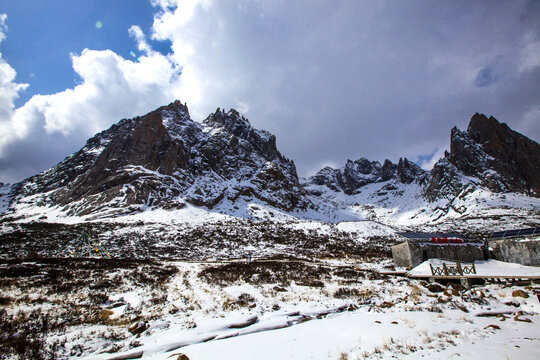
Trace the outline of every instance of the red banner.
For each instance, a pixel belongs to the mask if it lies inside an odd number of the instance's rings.
[[[464,243],[463,239],[456,238],[436,237],[432,237],[431,239],[431,243],[436,244],[459,244]]]

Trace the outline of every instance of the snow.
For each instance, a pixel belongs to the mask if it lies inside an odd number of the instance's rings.
[[[210,288],[194,275],[199,264],[179,263],[175,265],[192,274],[187,279],[189,286],[180,278],[168,292],[170,301],[178,306],[179,312],[174,315],[164,315],[151,323],[149,329],[137,339],[141,346],[114,355],[94,353],[82,359],[107,359],[117,356],[142,354],[144,359],[163,359],[175,353],[185,353],[192,359],[276,359],[336,359],[346,353],[349,359],[368,357],[387,359],[393,358],[416,359],[423,357],[446,359],[459,355],[463,358],[474,357],[489,350],[496,354],[506,350],[507,355],[534,360],[539,354],[536,344],[540,338],[539,328],[533,324],[540,320],[537,298],[521,299],[522,307],[531,314],[525,316],[534,322],[527,323],[508,320],[503,323],[497,319],[474,316],[487,308],[476,305],[468,312],[443,308],[441,312],[417,311],[414,306],[433,300],[425,294],[411,303],[400,303],[398,298],[411,293],[409,287],[394,280],[390,282],[358,282],[357,287],[375,291],[379,299],[354,311],[338,313],[331,309],[348,304],[348,301],[324,298],[324,291],[317,295],[318,290],[291,284],[282,298],[266,296],[264,287],[247,284],[232,285],[218,289]],[[224,298],[235,298],[244,293],[251,294],[257,308],[226,311],[214,304]],[[500,304],[512,299],[509,295],[512,289],[491,285],[482,291],[500,298],[501,303],[495,301],[487,307],[495,311],[508,311],[508,307]],[[141,293],[134,291],[112,295],[111,300],[123,299],[131,304],[141,298]],[[372,307],[387,301],[398,302],[392,308]],[[181,319],[188,315],[195,327],[186,327]],[[278,303],[281,309],[276,311],[267,310],[272,303]],[[504,330],[499,331],[484,328],[495,323]],[[252,323],[254,318],[254,324],[238,328],[230,328],[234,324]],[[182,298],[189,298],[191,304],[175,299],[176,294]],[[189,310],[192,304],[199,304],[200,311]],[[326,292],[332,292],[332,284],[326,284]],[[317,314],[330,313],[318,320]]]
[[[297,307],[295,312],[279,311],[262,314],[255,312],[234,312],[211,318],[207,317],[194,319],[198,327],[191,329],[183,329],[169,322],[162,330],[140,338],[143,346],[115,356],[141,354],[143,359],[164,359],[175,354],[184,353],[191,359],[202,360],[209,359],[336,359],[340,358],[413,359],[427,358],[436,359],[464,358],[468,359],[491,355],[494,359],[503,358],[538,359],[540,355],[540,328],[536,324],[540,319],[540,305],[535,297],[522,301],[529,311],[520,317],[529,319],[533,322],[526,322],[509,319],[504,322],[495,317],[479,317],[480,311],[464,312],[460,310],[445,309],[441,312],[412,311],[397,307],[373,309],[370,305],[351,312],[332,312],[319,320],[316,315],[321,313],[307,304]],[[510,291],[494,287],[483,291],[492,291],[504,301]],[[82,359],[111,359],[110,354],[97,354]],[[230,328],[233,324],[252,323],[256,316],[256,321],[251,325],[238,329]],[[492,311],[507,311],[508,307],[494,306]],[[502,330],[492,329],[489,325],[498,325]],[[401,288],[393,284],[397,294]],[[238,288],[236,293],[247,289]],[[312,317],[310,321],[301,321]],[[388,297],[387,301],[396,300]]]
[[[0,214],[4,213],[8,208],[9,204],[9,200],[8,196],[11,189],[11,186],[8,184],[4,184],[0,182]]]
[[[371,221],[351,221],[349,222],[341,222],[336,225],[337,229],[341,231],[350,232],[356,232],[360,234],[365,237],[375,236],[382,237],[392,237],[396,235],[396,231],[391,227],[377,222]]]
[[[454,357],[475,358],[489,353],[499,356],[502,350],[509,356],[525,359],[539,359],[540,349],[533,345],[540,337],[540,328],[530,324],[513,327],[506,336],[481,327],[491,322],[486,320],[472,326],[462,319],[463,313],[455,311],[442,318],[435,314],[417,312],[376,314],[364,312],[358,312],[351,314],[342,314],[326,319],[316,320],[292,327],[274,331],[256,333],[251,335],[193,345],[173,352],[183,352],[191,358],[200,360],[214,359],[337,359],[342,353],[349,354],[348,359],[371,353],[378,347],[382,351],[387,350],[380,358],[394,358],[397,352],[400,358],[420,358],[427,355],[433,359],[442,359]],[[456,346],[442,347],[433,351],[425,341],[442,334],[460,343]],[[144,358],[153,359],[162,359],[168,353],[152,355]],[[412,354],[408,353],[412,347],[418,348],[427,347]],[[482,346],[475,345],[474,341],[482,340]],[[394,353],[388,350],[399,350]],[[514,341],[508,342],[509,338]]]
[[[139,294],[135,291],[130,291],[118,294],[113,294],[109,296],[109,299],[113,301],[123,301],[127,303],[134,308],[136,308],[140,306],[142,301]]]
[[[128,268],[114,269],[103,275],[104,279],[119,278],[127,279],[121,286],[106,290],[107,301],[102,303],[103,309],[110,309],[109,324],[91,323],[69,327],[52,337],[58,340],[66,340],[64,358],[80,345],[83,360],[99,360],[138,355],[145,359],[165,359],[176,353],[184,353],[191,359],[363,359],[474,358],[488,354],[495,359],[504,358],[536,359],[540,356],[539,339],[540,303],[535,295],[540,289],[537,285],[511,286],[504,284],[489,284],[459,291],[459,295],[430,292],[420,280],[397,277],[375,279],[342,277],[338,271],[329,277],[320,276],[325,286],[319,287],[301,285],[293,281],[287,284],[262,282],[254,278],[220,284],[200,276],[201,270],[220,265],[213,262],[162,262],[162,268],[173,266],[179,270],[166,282],[158,284],[131,282]],[[27,305],[13,303],[6,306],[7,312],[29,311],[38,308],[48,311],[67,302],[85,304],[90,292],[75,292],[68,296],[56,294],[46,287],[35,287]],[[507,274],[516,274],[516,269],[531,268],[497,262],[478,263],[478,269],[505,269]],[[325,266],[339,270],[346,263],[344,258],[321,262]],[[130,334],[127,329],[137,323],[149,327],[138,336]],[[22,299],[22,290],[15,286],[3,295],[9,298]],[[362,268],[383,268],[384,262],[355,264]],[[513,293],[517,288],[529,294],[528,298],[514,297]],[[353,291],[351,296],[335,296],[343,287]],[[505,313],[507,318],[480,315]],[[38,261],[23,265],[41,266]],[[498,325],[500,330],[494,329],[488,325]],[[100,311],[99,306],[88,311]],[[237,299],[245,299],[240,306]]]
[[[476,274],[469,275],[465,275],[465,277],[483,276],[486,277],[525,277],[529,276],[536,277],[540,277],[540,267],[527,266],[519,264],[503,262],[497,260],[491,259],[484,261],[474,261],[474,265],[476,270]],[[437,259],[430,259],[425,261],[408,272],[409,276],[432,276],[430,265],[440,267],[444,263],[447,265],[455,265],[455,262]],[[463,264],[467,266],[471,264]]]

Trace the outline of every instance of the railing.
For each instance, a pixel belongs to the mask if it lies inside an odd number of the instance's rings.
[[[470,266],[463,265],[458,261],[456,261],[456,264],[447,266],[446,263],[443,262],[442,266],[434,266],[430,263],[431,271],[433,276],[461,276],[471,274],[476,274],[476,270],[473,262]]]

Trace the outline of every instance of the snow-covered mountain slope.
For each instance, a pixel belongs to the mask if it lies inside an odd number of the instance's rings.
[[[0,214],[8,210],[9,204],[9,193],[11,189],[11,187],[9,184],[5,184],[0,182]]]
[[[473,231],[483,231],[491,227],[540,225],[539,178],[540,170],[540,145],[493,119],[475,113],[466,132],[453,128],[451,135],[451,148],[429,173],[404,157],[396,164],[387,159],[383,164],[362,158],[354,161],[348,160],[340,170],[327,167],[308,179],[298,179],[295,165],[277,150],[275,136],[263,130],[254,129],[246,119],[233,109],[228,112],[218,109],[201,123],[191,120],[187,106],[177,101],[140,117],[125,119],[91,138],[83,148],[52,168],[11,187],[3,186],[0,192],[0,209],[4,222],[49,222],[72,223],[88,221],[105,221],[119,223],[141,222],[200,225],[204,223],[237,220],[318,223],[338,223],[346,221],[385,224],[397,229],[459,226]]]
[[[386,159],[383,165],[363,159],[347,162],[342,169],[325,168],[302,183],[309,195],[311,202],[317,205],[319,218],[337,221],[350,218],[379,221],[389,225],[422,228],[458,228],[472,231],[481,229],[536,225],[540,224],[540,202],[538,188],[540,177],[540,145],[500,123],[496,119],[476,113],[472,118],[466,133],[454,128],[451,133],[451,151],[438,161],[429,173],[406,159],[400,159],[397,165]]]
[[[472,183],[451,199],[443,198],[431,201],[424,196],[425,189],[416,183],[404,184],[394,180],[370,184],[363,187],[354,195],[347,195],[342,192],[330,191],[323,186],[310,185],[305,188],[309,192],[314,192],[320,195],[311,200],[319,206],[320,219],[325,218],[322,214],[326,215],[327,221],[342,221],[346,219],[353,219],[375,221],[401,229],[444,229],[476,232],[481,231],[488,232],[490,228],[502,228],[526,226],[537,226],[540,222],[540,199],[517,193],[493,193],[488,189],[473,183],[471,179],[466,179]]]
[[[56,166],[14,186],[11,195],[13,199],[11,209],[15,214],[29,208],[54,206],[68,217],[95,214],[105,217],[140,212],[150,208],[179,209],[189,204],[210,209],[225,199],[233,202],[242,198],[257,199],[284,211],[307,206],[293,162],[283,157],[276,148],[275,137],[268,132],[255,129],[233,109],[227,113],[219,109],[201,124],[191,120],[187,107],[178,101],[140,117],[123,120],[109,129],[95,136],[78,152],[70,156]]]

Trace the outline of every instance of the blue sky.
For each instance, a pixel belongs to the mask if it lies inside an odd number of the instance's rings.
[[[16,102],[17,106],[23,105],[33,94],[52,94],[74,86],[79,79],[73,72],[69,53],[79,53],[86,48],[98,50],[112,49],[121,56],[129,58],[131,52],[138,54],[135,44],[128,34],[128,29],[135,24],[139,25],[144,32],[149,32],[153,22],[153,8],[148,0],[93,0],[89,1],[77,0],[7,0],[1,6],[0,11],[8,14],[9,29],[6,40],[2,45],[3,56],[17,71],[17,81],[30,84],[27,90],[21,93]],[[170,41],[152,41],[152,48],[165,54],[170,52]]]
[[[295,161],[300,176],[308,176],[327,165],[338,167],[361,157],[382,162],[387,158],[395,162],[404,156],[428,169],[448,150],[450,130],[454,125],[464,130],[474,112],[491,115],[534,140],[540,141],[540,1],[528,0],[431,1],[327,0],[4,0],[0,6],[0,182],[15,182],[47,169],[82,147],[88,138],[124,118],[141,115],[177,99],[188,104],[193,120],[200,121],[217,108],[236,108],[256,127],[276,134],[279,151]]]

